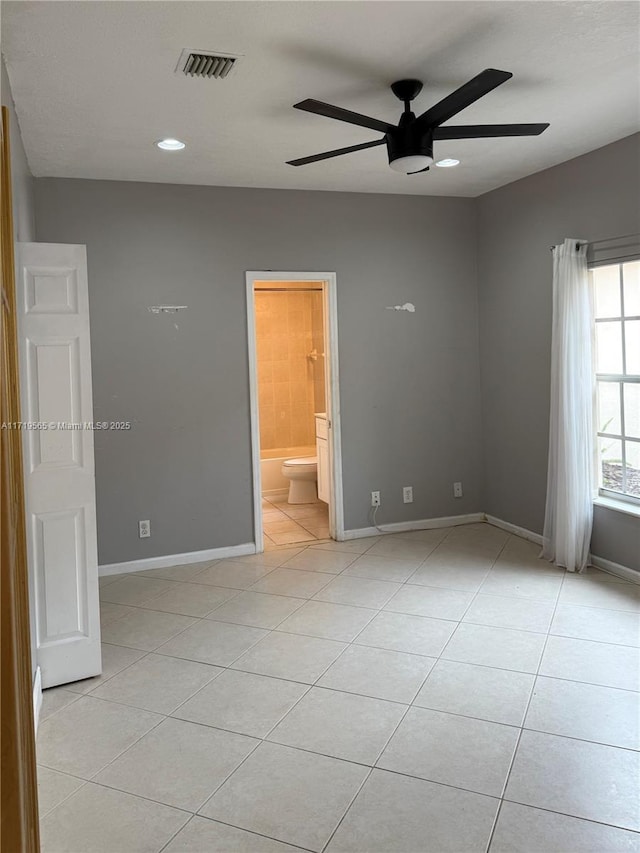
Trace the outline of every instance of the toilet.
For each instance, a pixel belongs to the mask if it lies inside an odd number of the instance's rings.
[[[312,503],[317,500],[317,456],[304,457],[288,459],[283,462],[281,470],[282,475],[290,481],[288,500],[288,504],[297,504]]]

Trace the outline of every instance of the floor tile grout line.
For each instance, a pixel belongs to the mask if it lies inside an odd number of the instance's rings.
[[[48,770],[65,775],[78,780],[81,784],[73,791],[45,812],[39,812],[38,817],[39,821],[41,821],[62,804],[88,784],[88,780],[60,771],[42,764],[37,764],[37,767],[41,767]]]
[[[350,645],[360,645],[362,644],[358,644],[353,641],[347,644],[347,645],[340,654],[325,670],[322,675],[318,677],[314,683],[314,685],[309,685],[307,690],[305,691],[304,696],[306,696],[311,688],[311,686],[316,686],[320,687],[321,686],[317,684],[317,682],[327,671],[329,669],[333,666],[333,663],[337,662],[342,655]],[[541,655],[537,670],[534,676],[534,678],[536,678],[540,677],[539,672],[542,660],[542,657],[544,653],[544,649],[546,649],[546,644],[548,641],[549,636],[556,636],[551,634],[551,628],[546,632],[547,638],[547,639],[543,648],[543,652]],[[559,605],[560,591],[559,591],[555,601],[554,611],[554,615]],[[155,651],[157,654],[157,650],[149,651],[145,650],[141,651],[145,651],[145,652],[139,660],[143,660],[148,654],[152,654]],[[413,707],[413,703],[415,699],[415,696],[411,703],[408,707],[404,714],[402,720],[406,715],[407,712],[408,714],[408,708]],[[218,674],[211,679],[207,684],[211,684],[215,679],[216,678],[222,673],[220,671]],[[508,537],[503,547],[503,551],[506,546],[506,545],[510,540],[514,538],[515,537]],[[570,739],[574,739],[576,738],[571,738],[571,736],[561,735],[556,735],[557,737],[561,737]],[[563,573],[562,582],[560,586],[560,590],[561,590],[564,584],[565,578],[564,574]],[[115,674],[108,679],[106,679],[104,683],[106,683],[114,677],[120,673],[113,673]],[[479,594],[481,594],[479,589],[477,590],[472,600],[475,600],[475,598]],[[133,666],[134,664],[138,662],[139,661],[134,661],[134,662],[127,667],[125,667],[123,671],[124,671],[129,668],[129,666]],[[82,698],[83,695],[91,695],[91,693],[88,694],[75,694],[79,697],[77,698]],[[515,629],[510,629],[506,628],[502,630],[524,630],[522,629],[517,628]],[[532,694],[531,694],[527,708],[527,711],[531,702]],[[363,556],[361,555],[356,555],[356,556],[350,565],[357,559],[358,559],[358,556]],[[378,613],[383,612],[382,608],[378,608],[377,611]],[[222,667],[221,670],[224,671],[224,669],[231,668],[231,664],[229,667]],[[420,657],[428,657],[432,658],[433,656],[420,655]],[[436,658],[436,660],[440,660],[442,657],[442,652],[441,655]],[[558,680],[573,681],[572,679],[571,679],[560,679]],[[422,683],[424,684],[424,682],[428,679],[428,675],[427,675]],[[523,725],[521,726],[521,730],[524,730],[524,719],[523,721]],[[249,591],[247,590],[241,590],[237,592],[239,593],[238,594],[245,591]],[[600,641],[594,640],[588,640],[591,642],[598,642]],[[594,741],[586,741],[589,742],[594,743],[598,743],[600,742]],[[197,618],[195,619],[200,618],[200,620],[207,617],[194,617]],[[340,692],[350,693],[350,691],[337,691]],[[458,625],[461,624],[462,620],[458,620]],[[446,541],[447,538],[446,535],[442,541]],[[276,627],[276,628],[280,626],[282,623],[281,621]],[[265,629],[268,631],[272,631],[276,629]],[[103,685],[98,685],[93,689],[98,689],[98,687]],[[366,626],[362,627],[362,631],[365,630]],[[623,645],[621,644],[607,644],[610,645]],[[612,689],[625,689],[623,688],[609,688]],[[218,606],[222,606],[225,602],[220,602],[222,603]],[[518,749],[516,747],[516,751],[514,751],[514,759],[515,757],[515,753]],[[528,806],[531,808],[536,808],[538,807],[532,806]],[[433,618],[431,617],[418,617],[421,618]],[[273,570],[280,567],[273,567],[272,571]],[[301,601],[309,600],[313,600],[311,599],[304,599]],[[553,676],[544,676],[546,677],[553,678]],[[383,701],[394,701],[392,700],[380,700]],[[506,596],[507,598],[511,598],[513,596]],[[506,789],[507,781],[506,783],[505,781],[505,791]],[[285,620],[290,617],[285,617],[283,621]],[[416,695],[416,697],[419,692],[419,689],[415,695]],[[365,694],[354,694],[357,695],[367,695]],[[623,747],[612,747],[615,748],[625,748]],[[160,593],[158,595],[162,595],[164,591]],[[300,607],[304,606],[301,602]],[[614,611],[617,612],[626,612],[624,611]],[[374,545],[371,545],[370,548],[374,547]],[[372,616],[371,619],[375,618],[375,616]],[[284,719],[284,717],[288,714],[285,714],[282,719]],[[399,774],[402,775],[410,775],[408,774]],[[416,654],[412,652],[408,654]],[[598,685],[603,687],[606,685]],[[302,697],[297,701],[301,701]],[[266,577],[267,575],[266,574],[262,577]],[[607,609],[605,608],[597,608],[600,609]],[[269,676],[261,676],[264,677],[271,677]],[[327,689],[334,689],[332,688],[324,688]],[[604,745],[609,746],[609,743]],[[84,780],[85,785],[87,780]],[[435,783],[438,784],[445,784],[443,783]],[[539,633],[537,632],[530,632],[533,633]],[[629,692],[635,692],[633,691],[626,691]],[[288,747],[291,748],[297,748],[295,747]],[[391,556],[390,559],[394,559]],[[406,581],[402,583],[407,583],[407,581]],[[480,663],[478,666],[482,666]],[[63,708],[59,710],[64,710],[64,708]],[[280,723],[276,723],[277,726]],[[371,774],[368,774],[367,779],[368,777]],[[583,606],[581,605],[575,605],[578,606]],[[411,614],[405,614],[408,615],[413,615]],[[280,632],[283,633],[288,633],[286,632]],[[582,682],[585,683],[590,683],[588,682]],[[420,777],[414,777],[417,778],[422,778]],[[260,642],[259,640],[255,642]],[[491,627],[495,627],[493,626],[488,626]],[[577,639],[581,639],[579,638],[574,638]],[[632,647],[627,647],[630,648],[634,648]],[[95,698],[99,698],[97,697],[92,697]],[[390,772],[394,772],[392,771],[387,771]],[[454,786],[449,786],[452,787],[456,787]],[[358,606],[360,605],[356,605],[354,606]],[[450,621],[454,621],[456,620],[452,620]],[[448,713],[450,712],[446,712],[444,713]],[[507,724],[503,724],[501,725],[505,725]],[[340,760],[344,760],[346,759],[342,759]],[[57,768],[53,768],[51,769],[55,769]],[[501,800],[503,799],[501,796]],[[608,825],[610,824],[606,824],[604,825]],[[69,704],[73,704],[73,701],[72,703]],[[400,725],[400,723],[397,724]],[[495,566],[495,561],[494,564]],[[333,576],[336,577],[338,576]],[[227,599],[230,600],[232,599]],[[215,611],[210,611],[213,612]],[[498,627],[500,626],[495,626]],[[116,645],[118,644],[113,644]],[[245,653],[244,651],[243,654]],[[289,679],[284,679],[287,680]],[[198,692],[200,691],[195,691]],[[376,697],[371,697],[374,698]],[[189,700],[184,700],[187,701]],[[415,706],[418,707],[420,706]],[[59,712],[54,712],[57,713]],[[465,715],[460,715],[463,716]],[[397,726],[396,729],[397,731]],[[465,790],[467,789],[462,789]]]
[[[608,823],[590,818],[573,814],[566,812],[558,811],[542,806],[533,806],[529,804],[515,800],[505,798],[500,802],[511,804],[518,805],[528,809],[542,811],[549,814],[558,815],[593,824],[610,828],[617,829],[632,833],[640,837],[640,830],[635,829],[619,824]]]
[[[412,705],[407,705],[405,711],[379,751],[377,756],[365,778],[347,807],[340,820],[322,849],[323,853],[330,844],[362,790],[373,773],[379,760],[407,715]],[[421,682],[417,692],[421,690],[429,674],[428,672]]]
[[[504,800],[522,739],[528,714],[535,692],[536,686],[550,634],[548,630],[544,642],[538,661],[538,664],[533,682],[522,720],[519,733],[511,758],[500,796],[500,802],[486,851],[490,851]],[[550,623],[550,628],[553,622],[557,608],[565,578],[565,573],[563,573],[557,594],[553,611]]]
[[[319,680],[323,678],[326,673],[339,659],[346,652],[346,648],[340,654],[338,658],[330,664],[327,670],[313,683],[296,681],[289,679],[285,679],[278,676],[271,676],[243,670],[233,669],[210,664],[202,664],[206,666],[213,666],[221,670],[216,673],[206,683],[184,699],[174,708],[170,711],[166,712],[142,707],[119,700],[108,697],[97,696],[92,693],[84,694],[76,694],[77,699],[90,698],[103,702],[159,715],[163,716],[167,719],[174,719],[193,724],[232,734],[250,738],[266,740],[273,731],[312,689],[324,690],[328,692],[339,693],[349,696],[357,696],[361,698],[403,706],[408,710],[414,708],[421,710],[431,711],[452,716],[475,720],[509,728],[515,728],[519,730],[524,730],[566,739],[623,750],[634,753],[640,752],[640,748],[628,747],[598,740],[594,740],[584,737],[576,737],[575,735],[563,734],[548,731],[544,729],[534,728],[528,727],[524,725],[524,716],[522,724],[508,723],[487,718],[488,717],[479,717],[454,711],[450,711],[424,705],[417,705],[416,698],[431,675],[435,667],[435,659],[430,658],[434,660],[434,665],[423,678],[412,699],[407,702],[400,700],[385,698],[364,693],[360,693],[350,690],[319,684]],[[184,705],[208,687],[221,676],[225,671],[236,672],[241,672],[248,675],[253,675],[258,678],[271,679],[278,681],[286,681],[290,683],[299,685],[307,688],[302,696],[297,699],[293,706],[286,711],[284,713],[264,736],[260,735],[252,734],[225,727],[202,722],[184,717],[179,716],[178,713]],[[76,777],[72,774],[54,767],[42,764],[48,768],[75,778],[84,778],[82,777]],[[538,677],[546,678],[548,676],[537,676],[533,673],[524,673],[518,672],[518,674],[524,674],[532,676],[534,682],[531,688],[533,692],[535,681]],[[74,702],[72,702],[50,715],[47,719],[57,715]],[[302,747],[291,747],[294,748],[299,748],[304,751],[315,752],[315,750],[309,749]],[[357,764],[362,763],[349,759],[339,759],[350,761]],[[604,687],[604,689],[611,689],[616,690],[620,688],[612,688]],[[569,681],[569,683],[585,683],[583,682]],[[512,670],[500,670],[507,672],[516,672]],[[635,691],[624,691],[630,693],[635,693]],[[525,717],[529,702],[524,713]],[[565,679],[553,679],[556,680],[567,680]],[[495,667],[484,667],[492,669]],[[602,686],[600,685],[589,685],[592,686]],[[475,664],[470,664],[470,666],[475,666]],[[337,756],[327,756],[335,758]],[[289,744],[280,744],[287,746]]]
[[[256,836],[256,838],[260,838],[274,841],[281,844],[287,844],[296,850],[300,850],[303,853],[315,853],[309,848],[300,847],[289,842],[282,842],[271,836],[267,836],[263,834],[227,823],[216,818],[211,818],[205,815],[197,813],[191,813],[187,822],[171,836],[171,837],[156,853],[163,853],[177,836],[181,832],[196,818],[202,820],[206,821],[212,824],[219,824]]]

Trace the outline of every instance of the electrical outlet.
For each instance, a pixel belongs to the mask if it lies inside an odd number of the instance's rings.
[[[374,507],[380,506],[381,500],[380,491],[371,491],[371,506]]]
[[[405,504],[413,502],[413,490],[412,486],[404,486],[403,489],[403,501]]]
[[[461,482],[457,482],[453,484],[453,490],[454,498],[461,498],[463,495],[462,483]]]
[[[150,525],[150,520],[139,520],[139,538],[148,538],[151,536]]]

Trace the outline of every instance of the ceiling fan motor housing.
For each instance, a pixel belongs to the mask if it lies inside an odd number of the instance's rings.
[[[399,127],[392,132],[386,134],[386,140],[389,162],[390,164],[399,159],[416,156],[429,158],[429,162],[433,162],[433,131],[420,131],[413,122],[403,121],[407,115],[406,112],[402,117]],[[412,118],[414,114],[409,114]]]

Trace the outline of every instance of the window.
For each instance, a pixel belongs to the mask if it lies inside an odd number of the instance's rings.
[[[597,398],[596,420],[599,490],[601,495],[640,503],[640,260],[593,267],[590,272],[593,286],[595,315],[595,351]]]

